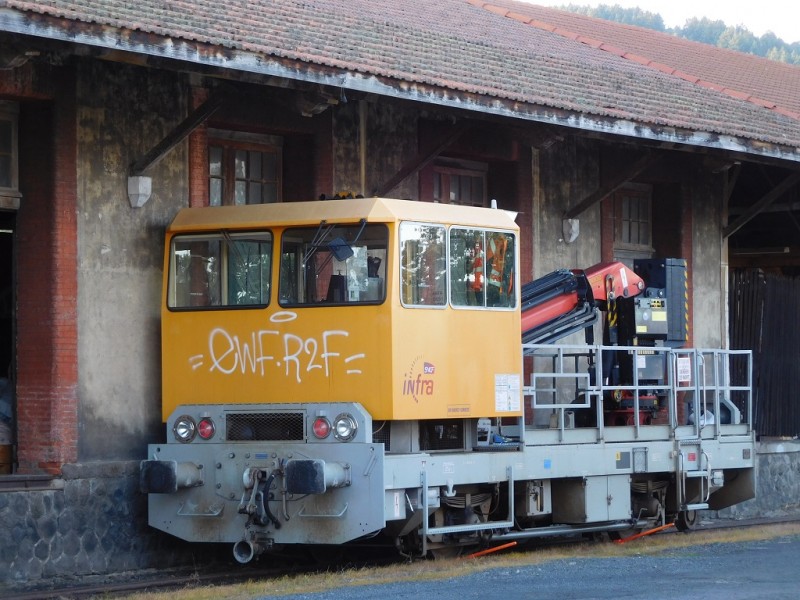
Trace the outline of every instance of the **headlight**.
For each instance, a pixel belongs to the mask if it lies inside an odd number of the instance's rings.
[[[333,425],[335,438],[341,441],[348,441],[355,437],[358,427],[357,422],[354,417],[347,413],[343,413],[336,417]]]
[[[189,415],[183,415],[177,418],[173,426],[173,432],[176,439],[180,442],[187,443],[193,440],[197,430],[195,422]]]

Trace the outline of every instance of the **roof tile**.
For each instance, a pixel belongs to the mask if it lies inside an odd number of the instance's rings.
[[[264,65],[276,59],[306,63],[397,81],[400,86],[411,83],[567,111],[578,111],[590,117],[608,117],[656,127],[670,127],[800,147],[800,68],[683,40],[660,33],[509,0],[143,0],[4,0],[6,12],[37,13],[64,20],[64,32],[74,31],[76,21],[118,30],[121,38],[131,29],[164,37],[164,50],[182,39],[256,56]]]

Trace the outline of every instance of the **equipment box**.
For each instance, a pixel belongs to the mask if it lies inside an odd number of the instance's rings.
[[[630,494],[630,476],[625,475],[594,476],[552,481],[552,500],[553,518],[554,522],[574,523],[597,522],[629,519],[631,515]]]

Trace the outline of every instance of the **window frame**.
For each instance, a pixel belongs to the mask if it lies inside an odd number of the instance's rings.
[[[399,280],[399,299],[403,308],[418,308],[442,310],[447,308],[449,304],[448,279],[449,273],[448,236],[448,228],[446,224],[406,220],[399,223],[397,228],[398,252],[399,270],[398,268]],[[403,280],[405,273],[403,264],[405,259],[406,253],[403,247],[403,229],[406,225],[411,226],[437,228],[443,230],[443,243],[442,243],[444,255],[445,275],[443,286],[444,299],[442,303],[426,304],[407,302],[404,297],[404,291],[407,286]]]
[[[274,184],[276,189],[274,203],[279,203],[283,201],[282,189],[283,185],[282,173],[283,169],[283,139],[278,136],[212,129],[208,129],[207,151],[208,157],[205,176],[207,181],[209,206],[223,206],[236,205],[236,183],[243,180],[237,178],[236,169],[236,153],[241,151],[275,155],[275,180],[260,178],[261,185]],[[212,150],[215,146],[222,149],[221,169],[222,173],[218,178],[211,171]],[[221,180],[220,202],[216,203],[212,198],[213,180]],[[248,183],[256,180],[244,179]],[[265,204],[263,201],[251,204]]]
[[[400,222],[398,226],[397,244],[398,260],[398,293],[401,306],[410,309],[426,309],[441,310],[449,308],[460,310],[512,311],[517,309],[518,303],[518,269],[516,251],[518,247],[519,239],[518,233],[512,230],[505,230],[465,225],[448,225],[441,223],[434,223],[409,220]],[[484,261],[484,269],[487,264],[486,259],[487,253],[486,244],[491,234],[502,234],[512,239],[511,271],[510,275],[512,287],[512,299],[508,305],[504,306],[497,305],[493,306],[488,304],[489,279],[490,275],[484,271],[484,279],[482,304],[457,304],[453,302],[453,263],[451,237],[452,231],[468,231],[481,233],[483,242],[482,256]],[[428,304],[407,302],[404,296],[403,266],[404,256],[402,229],[405,224],[412,225],[442,228],[444,230],[445,288],[445,301],[441,304]]]
[[[226,230],[182,233],[173,235],[169,241],[170,260],[167,284],[166,305],[168,310],[176,312],[194,312],[228,310],[243,310],[262,309],[271,305],[272,284],[275,256],[275,234],[270,230],[258,229],[260,230],[244,230],[231,232]],[[176,241],[205,243],[216,242],[220,243],[220,268],[216,271],[219,279],[219,288],[220,300],[219,304],[201,305],[196,306],[177,303],[178,288],[176,281],[178,267],[175,246]],[[261,297],[267,302],[245,304],[232,303],[228,297],[230,289],[230,267],[233,242],[258,241],[269,246],[269,263],[268,272],[260,280],[266,283],[267,292]]]
[[[430,200],[437,203],[466,206],[489,207],[487,176],[488,172],[488,164],[475,161],[440,159],[436,162],[423,170],[421,177],[425,180],[422,188],[426,187],[430,196]],[[480,180],[480,202],[471,201],[465,202],[459,198],[451,199],[452,189],[452,177],[467,177]]]
[[[8,122],[10,126],[9,153],[9,186],[0,186],[0,209],[16,210],[20,209],[20,200],[22,195],[19,189],[19,105],[15,102],[0,100],[0,120]]]
[[[456,310],[515,310],[517,306],[517,295],[516,290],[518,289],[516,255],[514,249],[518,248],[518,234],[513,231],[471,226],[453,225],[448,228],[448,291],[449,305]],[[483,233],[481,254],[483,274],[482,304],[457,304],[453,302],[453,288],[455,280],[452,276],[453,265],[452,250],[452,231],[482,232]],[[488,304],[489,296],[488,292],[490,283],[491,271],[487,270],[488,262],[487,241],[492,234],[502,234],[512,239],[512,246],[510,282],[512,286],[511,303],[505,306]]]
[[[627,184],[613,194],[613,245],[614,255],[616,259],[651,258],[655,251],[653,245],[653,217],[652,186],[644,184]],[[634,198],[637,203],[637,229],[641,232],[642,225],[646,224],[648,243],[631,242],[628,234],[628,239],[624,239],[624,203]],[[646,222],[640,218],[642,204],[646,205],[648,213]],[[629,217],[628,221],[633,222]]]
[[[330,231],[326,233],[322,222],[319,226],[307,225],[286,227],[281,233],[278,248],[278,275],[277,302],[282,308],[298,309],[328,307],[374,306],[384,304],[387,297],[387,276],[390,258],[389,246],[391,241],[389,229],[386,223],[376,222],[365,222],[347,222],[330,224]],[[336,250],[332,246],[346,245],[352,248],[363,249],[363,266],[369,279],[369,242],[376,242],[371,236],[362,237],[369,228],[372,232],[383,231],[383,246],[374,246],[373,252],[383,252],[383,257],[376,268],[384,275],[377,275],[381,282],[377,299],[339,300],[327,300],[330,289],[330,280],[325,290],[326,298],[315,300],[308,299],[292,301],[284,298],[284,274],[286,270],[284,266],[285,250],[289,244],[297,246],[300,250],[303,258],[308,260],[307,246],[323,233],[325,237],[317,243],[326,245],[323,251],[330,253],[315,275],[319,276],[327,268],[332,269],[331,276],[336,274],[334,270],[337,264],[344,262],[347,268],[358,265],[346,265],[352,256],[340,261],[335,255]],[[343,240],[344,244],[337,244],[336,229],[352,230],[357,233],[352,241]],[[298,291],[303,285],[302,281],[303,271],[299,270],[294,274]],[[311,237],[299,235],[299,232],[314,232]],[[346,285],[349,280],[350,270],[344,274]],[[370,293],[370,284],[367,280],[366,294]]]

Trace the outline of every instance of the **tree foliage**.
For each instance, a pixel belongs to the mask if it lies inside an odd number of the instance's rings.
[[[570,4],[561,8],[570,12],[582,14],[593,17],[626,24],[639,26],[664,32],[666,29],[663,19],[660,14],[642,10],[639,8],[623,8],[618,5],[600,5],[594,8],[587,6],[582,6]]]
[[[601,5],[594,7],[569,4],[559,7],[564,10],[593,17],[642,27],[670,34],[694,41],[764,57],[773,60],[800,65],[800,42],[787,43],[770,31],[761,36],[756,36],[743,25],[727,25],[724,21],[705,18],[689,18],[682,27],[666,28],[660,14],[648,12],[638,8],[624,8],[618,5]]]

